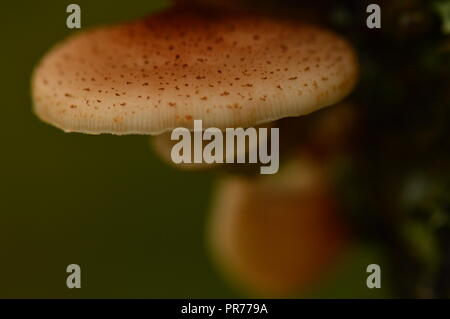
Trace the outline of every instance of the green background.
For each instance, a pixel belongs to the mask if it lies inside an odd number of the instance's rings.
[[[86,297],[90,298],[131,297],[148,298],[249,297],[226,282],[211,261],[205,241],[205,230],[210,202],[217,173],[178,171],[164,164],[152,153],[147,136],[91,136],[79,134],[66,134],[39,121],[31,112],[30,78],[33,67],[51,46],[73,32],[65,27],[67,1],[43,1],[8,1],[2,4],[2,12],[0,34],[1,44],[1,67],[0,208],[0,297],[51,298]],[[385,265],[377,249],[356,243],[334,274],[327,279],[324,286],[306,297],[370,297],[389,296],[385,277],[382,290],[368,290],[365,284],[365,267],[371,262]],[[76,1],[82,7],[82,28],[136,18],[164,7],[168,3],[157,1],[96,1]],[[80,264],[82,271],[82,289],[67,289],[66,284],[66,266],[72,263]]]

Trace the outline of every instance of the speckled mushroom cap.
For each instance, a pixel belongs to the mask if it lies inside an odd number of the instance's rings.
[[[134,22],[84,31],[73,36],[49,52],[35,70],[32,85],[35,113],[44,121],[69,132],[155,135],[180,127],[193,128],[193,120],[202,119],[204,127],[249,127],[286,117],[299,116],[337,102],[351,91],[357,79],[357,62],[351,46],[335,34],[313,26],[240,13],[172,9]]]

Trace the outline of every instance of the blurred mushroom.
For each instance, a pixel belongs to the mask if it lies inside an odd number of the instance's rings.
[[[306,292],[324,276],[345,249],[347,241],[347,229],[338,216],[339,207],[333,188],[324,167],[320,166],[307,156],[302,156],[288,165],[277,176],[261,176],[254,180],[241,177],[226,177],[221,183],[217,194],[209,227],[209,239],[212,253],[217,263],[233,281],[256,295],[266,297],[287,297]]]
[[[333,33],[320,28],[287,20],[280,20],[244,13],[184,8],[166,11],[141,20],[116,26],[99,28],[77,34],[50,51],[35,70],[33,80],[34,111],[42,120],[68,132],[158,135],[178,127],[192,128],[194,119],[203,119],[203,127],[248,127],[270,122],[281,118],[304,115],[339,101],[351,91],[357,81],[357,64],[355,54],[348,43]]]
[[[165,163],[176,165],[178,169],[193,170],[200,170],[217,167],[221,165],[220,163],[182,163],[176,164],[172,162],[171,153],[173,146],[179,141],[175,140],[171,140],[171,133],[164,133],[157,136],[153,136],[150,138],[151,146],[154,150]],[[246,156],[251,151],[257,151],[259,140],[263,138],[259,135],[258,140],[249,139],[245,145],[245,149],[239,149],[237,142],[234,146],[234,153],[235,163],[237,162],[237,158],[242,154]],[[258,125],[257,127],[271,128],[273,123],[264,123],[266,124]],[[268,130],[268,134],[264,137],[264,141],[270,140],[270,130]],[[202,150],[210,141],[208,140],[203,140]],[[191,153],[194,154],[194,142],[191,140]],[[223,157],[223,163],[225,163],[226,155],[224,152]],[[224,140],[224,149],[227,144],[226,140]]]
[[[215,163],[183,163],[175,164],[172,160],[171,156],[171,152],[173,147],[179,141],[171,140],[171,133],[164,133],[150,138],[150,143],[152,148],[165,163],[170,164],[176,165],[176,167],[180,169],[191,170],[204,169],[216,167],[221,164]],[[194,143],[191,143],[191,152],[194,153]],[[204,148],[206,143],[210,141],[202,141],[203,145],[202,148]]]
[[[360,106],[352,100],[347,100],[331,107],[321,110],[306,119],[299,118],[298,120],[294,119],[293,122],[284,124],[286,130],[297,131],[299,126],[305,126],[304,139],[301,144],[303,149],[307,149],[310,153],[314,155],[316,160],[328,163],[333,160],[333,157],[348,156],[358,145],[359,136],[361,132],[359,124],[362,120],[359,112]],[[298,149],[298,143],[292,146]]]

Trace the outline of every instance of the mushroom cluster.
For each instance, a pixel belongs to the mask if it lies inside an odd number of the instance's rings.
[[[204,127],[216,127],[223,130],[229,127],[276,126],[279,119],[301,116],[339,102],[351,92],[358,80],[358,62],[352,46],[341,37],[326,29],[292,20],[272,18],[254,13],[181,6],[138,20],[113,26],[100,27],[77,33],[51,50],[41,61],[33,74],[32,91],[35,113],[40,119],[65,131],[92,134],[138,134],[158,136],[154,143],[158,152],[167,159],[171,144],[168,132],[179,127],[193,128],[193,120],[202,120]],[[214,214],[210,232],[215,253],[222,262],[252,287],[276,296],[292,292],[313,279],[337,253],[344,242],[344,231],[340,228],[332,195],[312,161],[299,161],[289,175],[283,175],[282,183],[261,178],[253,181],[225,180]],[[326,241],[331,244],[315,246]],[[283,180],[295,182],[286,185]],[[289,137],[296,140],[296,133]]]

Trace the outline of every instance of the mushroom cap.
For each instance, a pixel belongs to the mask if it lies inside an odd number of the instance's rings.
[[[171,153],[174,145],[178,143],[178,140],[171,140],[171,133],[166,133],[156,136],[149,137],[151,147],[158,156],[166,163],[170,165],[173,165],[180,169],[191,170],[201,170],[219,167],[224,163],[226,163],[226,154],[224,153],[222,158],[223,162],[221,163],[212,163],[210,164],[205,162],[199,163],[181,163],[175,164],[171,157]],[[238,147],[238,143],[234,145],[234,157],[236,165],[238,165],[237,159],[239,155],[245,154],[245,157],[251,151],[257,152],[258,147],[260,142],[268,143],[268,137],[270,140],[270,132],[268,136],[259,136],[257,142],[249,139],[247,144],[242,148]],[[190,136],[191,154],[194,154],[195,136]],[[268,123],[257,127],[258,128],[262,127],[270,129],[274,123]],[[210,141],[208,140],[202,140],[202,150]],[[225,150],[227,144],[226,139],[224,139],[223,143]]]
[[[203,162],[201,163],[181,163],[175,164],[172,159],[171,152],[174,146],[178,141],[171,140],[170,133],[165,133],[160,135],[150,138],[150,143],[153,150],[164,163],[175,166],[179,169],[190,170],[198,170],[209,169],[217,167],[221,165],[220,163],[211,163],[211,164]],[[208,142],[202,141],[203,147]],[[191,142],[192,148],[194,144],[192,140]],[[194,150],[192,149],[192,155]]]
[[[172,9],[140,20],[114,26],[97,28],[76,34],[49,52],[34,71],[32,86],[35,113],[43,120],[67,132],[158,135],[178,127],[192,128],[194,119],[202,119],[204,127],[249,127],[286,117],[300,116],[337,102],[350,92],[357,81],[358,69],[356,58],[351,46],[337,35],[317,27],[286,20],[278,20],[246,13],[224,12],[195,9]]]
[[[347,247],[348,241],[346,226],[339,217],[339,205],[323,168],[312,159],[306,157],[289,163],[279,174],[272,176],[263,176],[254,180],[238,177],[228,177],[222,180],[217,193],[209,226],[209,241],[214,259],[231,281],[258,296],[267,297],[290,297],[298,293],[305,293],[321,280],[324,276],[338,261]]]

